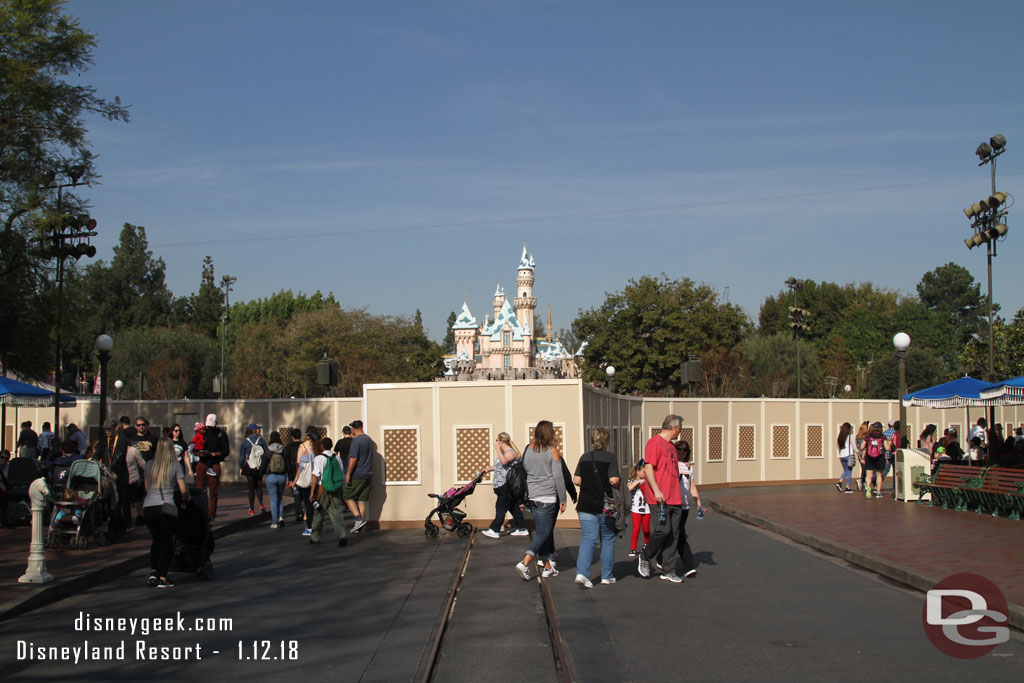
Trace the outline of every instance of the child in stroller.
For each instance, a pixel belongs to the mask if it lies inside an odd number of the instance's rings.
[[[457,507],[467,496],[472,495],[477,484],[479,484],[486,470],[481,470],[468,484],[452,486],[443,494],[428,494],[428,497],[437,499],[437,506],[428,513],[425,522],[425,536],[432,538],[438,536],[439,528],[433,523],[432,519],[435,514],[442,527],[448,531],[456,531],[459,536],[463,538],[468,537],[473,530],[472,524],[465,522],[466,512]]]
[[[77,460],[71,464],[67,478],[67,485],[59,500],[54,500],[54,510],[46,540],[47,547],[68,546],[85,550],[92,542],[104,546],[107,542],[107,525],[110,514],[110,501],[113,489],[111,477],[96,460]]]

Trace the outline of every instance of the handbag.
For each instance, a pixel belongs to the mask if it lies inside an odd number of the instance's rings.
[[[617,507],[613,497],[608,494],[606,486],[602,482],[602,514],[606,517],[615,517],[617,511]],[[599,481],[599,472],[596,466],[596,459],[591,451],[591,460],[595,481]]]

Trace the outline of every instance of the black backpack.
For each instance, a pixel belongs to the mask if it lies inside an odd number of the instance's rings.
[[[506,476],[506,481],[511,499],[513,504],[525,503],[528,499],[527,475],[521,459],[517,459],[509,464]]]

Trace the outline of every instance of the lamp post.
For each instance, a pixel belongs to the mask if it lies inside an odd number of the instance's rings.
[[[616,371],[614,366],[608,365],[605,371],[608,379],[608,390],[613,392],[614,384],[614,378]]]
[[[902,399],[906,393],[906,360],[911,341],[910,336],[902,331],[893,336],[893,342],[898,362],[899,373],[898,386],[898,394],[900,421],[900,428],[897,445],[897,449],[902,446],[903,437],[907,435],[907,422],[906,407]]]
[[[229,298],[232,287],[236,280],[234,276],[224,275],[221,281],[221,285],[224,295],[224,304],[225,306],[221,321],[221,347],[220,372],[217,390],[219,399],[223,399],[225,391],[224,363],[226,332],[226,327],[229,315]]]
[[[106,367],[107,363],[110,359],[114,341],[108,334],[101,334],[96,338],[95,345],[97,350],[100,363],[100,406],[99,425],[101,434],[107,419],[107,374]]]
[[[801,374],[800,351],[800,334],[810,329],[806,322],[810,312],[804,309],[797,308],[797,291],[803,288],[803,281],[790,276],[786,282],[787,287],[790,288],[793,294],[793,302],[790,308],[790,325],[793,330],[794,338],[796,341],[796,357],[797,367],[796,371],[797,379],[797,398],[800,399],[801,395]]]
[[[119,379],[115,381],[114,386],[117,392],[116,398],[119,402],[120,399],[120,392],[124,385],[123,381]]]

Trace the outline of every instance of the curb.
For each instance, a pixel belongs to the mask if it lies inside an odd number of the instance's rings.
[[[87,589],[118,579],[127,574],[147,566],[149,562],[149,552],[147,550],[138,554],[119,559],[85,574],[39,586],[30,594],[13,599],[0,606],[0,622],[4,621],[56,602]],[[262,514],[238,519],[213,528],[213,538],[218,539],[257,526],[270,517]],[[284,505],[284,511],[289,512],[294,508],[294,502]],[[28,590],[32,590],[33,584],[23,584]]]
[[[845,547],[802,531],[773,522],[763,517],[740,510],[730,505],[711,499],[707,503],[712,509],[744,522],[784,537],[873,572],[925,594],[939,582],[940,578],[932,577],[903,565]],[[1009,623],[1010,627],[1024,632],[1024,608],[1008,603]]]

